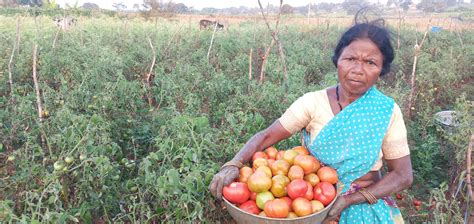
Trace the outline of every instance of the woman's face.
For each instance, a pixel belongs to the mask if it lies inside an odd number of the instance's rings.
[[[338,76],[341,87],[348,93],[351,95],[359,96],[364,94],[378,79],[383,67],[383,56],[377,45],[369,39],[363,38],[365,39],[357,39],[353,41],[347,46],[343,50],[338,60],[337,64]]]

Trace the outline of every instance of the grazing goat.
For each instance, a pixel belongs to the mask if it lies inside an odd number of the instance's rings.
[[[200,30],[205,29],[214,29],[217,23],[217,30],[221,30],[224,29],[224,25],[218,22],[219,21],[214,21],[203,19],[199,21]]]
[[[57,18],[53,19],[54,22],[57,27],[63,29],[61,30],[66,30],[73,26],[75,26],[77,23],[77,19],[72,17],[64,17],[62,18]]]

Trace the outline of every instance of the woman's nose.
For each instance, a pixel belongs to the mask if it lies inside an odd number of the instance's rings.
[[[359,74],[361,74],[363,71],[363,63],[359,61],[355,60],[357,61],[354,61],[352,68],[352,72]]]

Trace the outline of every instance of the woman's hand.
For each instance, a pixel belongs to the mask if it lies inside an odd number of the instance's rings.
[[[277,119],[275,122],[266,129],[256,134],[250,139],[233,159],[233,161],[238,161],[244,163],[251,160],[252,155],[256,152],[267,148],[275,144],[284,139],[291,137],[291,133],[286,130]],[[236,166],[227,166],[214,176],[209,187],[211,194],[221,201],[222,195],[222,191],[223,187],[229,184],[239,176],[239,168]]]
[[[239,169],[235,166],[228,166],[226,167],[225,167],[219,172],[215,175],[214,176],[209,187],[210,192],[211,190],[211,194],[219,200],[223,199],[222,198],[222,191],[223,187],[229,184],[235,180],[239,175]]]
[[[349,207],[350,203],[346,196],[340,196],[342,197],[338,197],[336,201],[334,203],[331,209],[328,213],[327,217],[324,219],[322,223],[325,224],[330,224],[333,222],[341,215],[342,211],[348,207]]]

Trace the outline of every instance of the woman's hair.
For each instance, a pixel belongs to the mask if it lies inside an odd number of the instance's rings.
[[[334,55],[332,57],[332,61],[337,68],[337,62],[343,50],[347,46],[353,41],[357,39],[367,38],[377,45],[383,56],[383,65],[382,70],[380,76],[387,74],[390,70],[391,64],[394,58],[394,51],[391,44],[390,39],[391,41],[390,33],[387,28],[384,27],[385,23],[384,19],[377,19],[369,22],[366,15],[367,10],[366,8],[360,10],[356,15],[354,21],[355,25],[348,29],[341,37],[334,51]]]

